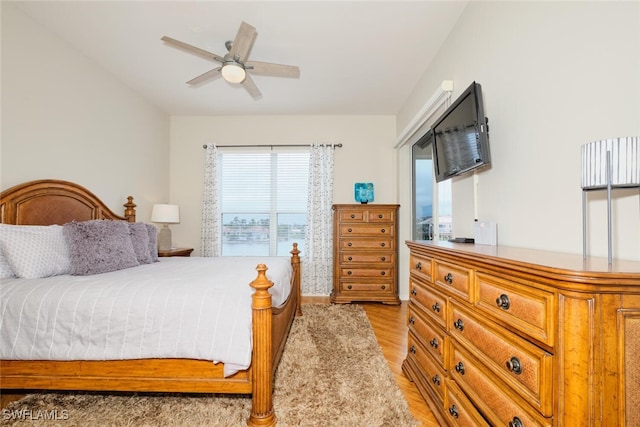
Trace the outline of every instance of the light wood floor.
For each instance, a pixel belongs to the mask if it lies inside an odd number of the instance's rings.
[[[407,302],[405,301],[399,306],[394,306],[377,303],[359,303],[364,309],[373,328],[384,355],[394,375],[397,384],[403,393],[412,413],[417,420],[422,422],[422,427],[440,427],[428,406],[419,393],[414,384],[405,377],[402,371],[401,366],[407,352],[407,333],[406,324]],[[329,297],[302,297],[302,303],[329,303]]]

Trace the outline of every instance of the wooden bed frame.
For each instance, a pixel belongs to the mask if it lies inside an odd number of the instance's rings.
[[[251,367],[225,378],[222,363],[214,364],[210,361],[187,359],[149,359],[106,361],[48,361],[0,360],[0,387],[2,391],[2,406],[24,395],[27,390],[73,390],[96,391],[160,392],[252,394],[251,414],[247,423],[251,426],[273,426],[276,422],[272,400],[273,380],[294,316],[301,315],[300,302],[300,263],[299,252],[294,242],[291,260],[293,270],[291,295],[282,306],[273,308],[268,290],[273,284],[265,278],[266,267],[263,263],[257,266],[257,278],[250,284],[255,290],[252,299],[252,317],[253,349]],[[73,220],[108,219],[135,222],[135,205],[130,195],[125,205],[124,216],[117,215],[88,190],[74,183],[57,180],[37,180],[18,185],[0,193],[0,221],[5,224],[36,225],[64,224]]]

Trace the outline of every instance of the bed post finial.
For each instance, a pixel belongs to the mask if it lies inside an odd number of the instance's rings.
[[[256,268],[259,276],[249,285],[255,289],[252,298],[252,314],[253,318],[252,325],[253,330],[252,375],[252,405],[250,417],[247,423],[250,426],[275,426],[276,419],[273,407],[272,395],[273,391],[272,370],[272,298],[268,290],[274,284],[266,278],[267,266],[260,263]]]
[[[123,205],[125,208],[124,215],[128,222],[135,222],[136,220],[136,211],[135,209],[137,205],[133,202],[133,196],[129,196],[127,197],[127,201],[128,202]]]

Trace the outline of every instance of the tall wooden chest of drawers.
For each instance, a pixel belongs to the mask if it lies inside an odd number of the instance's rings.
[[[398,233],[397,220],[399,205],[377,204],[333,204],[334,219],[333,260],[334,272],[333,289],[330,299],[332,303],[346,303],[354,301],[376,301],[389,304],[399,304],[397,280],[398,273],[397,268]]]
[[[636,409],[640,398],[640,261],[616,261],[609,267],[606,258],[589,258],[583,261],[581,256],[515,248],[445,243],[407,242],[410,250],[410,299],[408,313],[408,353],[403,365],[404,373],[414,382],[442,425],[571,426],[640,426],[640,412]]]

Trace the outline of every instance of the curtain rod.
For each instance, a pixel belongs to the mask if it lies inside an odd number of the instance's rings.
[[[278,147],[310,147],[310,144],[278,144],[272,145],[266,144],[268,145],[254,144],[250,144],[246,145],[216,145],[217,147],[222,148],[234,148],[239,147],[237,148],[258,147],[271,147],[269,148]],[[336,148],[340,148],[344,145],[341,143],[336,144],[320,144],[324,146],[330,145]],[[204,144],[203,147],[205,149],[207,148],[208,144]]]

